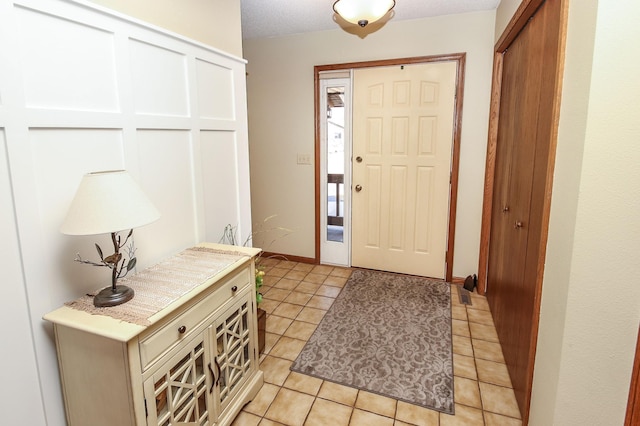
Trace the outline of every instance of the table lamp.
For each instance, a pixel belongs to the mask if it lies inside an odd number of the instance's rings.
[[[95,244],[101,261],[95,262],[82,259],[78,253],[74,261],[90,265],[110,268],[112,272],[111,286],[104,289],[94,296],[94,305],[98,307],[117,306],[134,298],[134,290],[124,285],[117,285],[117,280],[125,276],[136,265],[135,250],[131,243],[127,260],[120,251],[132,236],[134,228],[152,223],[159,218],[160,214],[128,172],[124,170],[115,170],[89,173],[84,175],[60,230],[65,235],[92,235],[110,233],[115,253],[104,258],[101,246]],[[122,242],[119,231],[130,230],[126,238]]]

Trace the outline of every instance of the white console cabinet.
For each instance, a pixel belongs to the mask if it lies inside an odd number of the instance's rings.
[[[259,253],[258,249],[224,246],[216,244],[202,244],[208,248],[239,251],[246,255],[150,317],[148,326],[137,325],[103,315],[94,315],[65,306],[46,315],[43,319],[53,322],[68,425],[119,425],[229,425],[244,405],[254,397],[263,384],[263,374],[258,368],[257,329],[255,294],[255,256]]]

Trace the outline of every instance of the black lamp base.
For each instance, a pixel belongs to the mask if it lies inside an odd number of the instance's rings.
[[[134,297],[134,290],[124,285],[116,285],[115,291],[110,287],[105,288],[95,295],[93,302],[95,307],[108,307],[120,305],[130,300]]]

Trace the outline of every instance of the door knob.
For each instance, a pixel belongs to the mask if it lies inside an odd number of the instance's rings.
[[[516,221],[513,228],[518,229],[523,227],[523,223],[520,221]]]
[[[356,159],[357,162],[360,163],[362,162],[362,158],[361,156],[357,156]]]
[[[356,192],[360,192],[362,190],[362,186],[358,184],[358,185],[355,186],[355,190]]]

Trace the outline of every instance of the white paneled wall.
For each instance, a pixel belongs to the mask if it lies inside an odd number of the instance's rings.
[[[94,171],[125,168],[129,170],[161,212],[162,219],[135,232],[139,268],[147,266],[201,241],[218,241],[226,224],[238,225],[238,237],[243,241],[251,230],[244,60],[83,2],[68,0],[0,0],[0,201],[3,236],[0,240],[3,286],[10,288],[2,305],[4,322],[13,321],[22,338],[14,339],[17,353],[2,352],[2,366],[12,365],[24,378],[18,393],[1,391],[0,400],[14,404],[15,419],[6,424],[65,425],[55,352],[50,327],[41,320],[43,314],[84,293],[108,284],[108,271],[72,262],[77,251],[92,259],[95,241],[108,248],[111,242],[107,236],[72,237],[61,235],[59,227],[83,174]]]
[[[189,95],[188,91],[187,58],[185,54],[169,50],[161,46],[149,44],[138,40],[130,40],[129,49],[131,68],[132,85],[134,97],[134,111],[138,114],[149,114],[155,116],[171,116],[188,117],[190,113]]]
[[[183,248],[193,244],[194,227],[196,223],[197,202],[194,196],[193,179],[193,165],[191,159],[191,141],[190,132],[185,130],[139,130],[136,135],[139,159],[148,158],[153,161],[143,161],[140,165],[140,184],[162,214],[159,221],[150,226],[141,228],[138,232],[138,239],[153,240],[155,245],[145,250],[153,258],[163,257],[164,247],[177,244]],[[156,228],[161,228],[163,232],[157,232]]]
[[[220,224],[216,222],[213,212],[218,210],[223,217],[236,217],[243,208],[238,204],[230,203],[220,204],[218,200],[230,199],[242,189],[237,184],[239,179],[221,179],[218,170],[226,168],[225,161],[237,161],[238,141],[233,132],[213,131],[203,131],[200,136],[201,140],[201,159],[211,159],[201,164],[202,170],[202,180],[209,183],[203,189],[203,193],[206,228],[206,240],[217,240]],[[245,239],[248,234],[242,235]],[[244,238],[239,241],[244,243]]]
[[[235,104],[233,87],[234,81],[234,75],[232,71],[219,65],[202,60],[196,60],[196,75],[199,89],[209,96],[200,96],[198,99],[198,109],[202,118],[217,119],[234,120],[236,116]]]
[[[16,7],[12,11],[20,33],[17,39],[22,67],[25,106],[29,108],[48,108],[58,110],[97,111],[119,111],[117,71],[114,61],[115,55],[114,33],[82,22],[76,22],[31,9]]]

